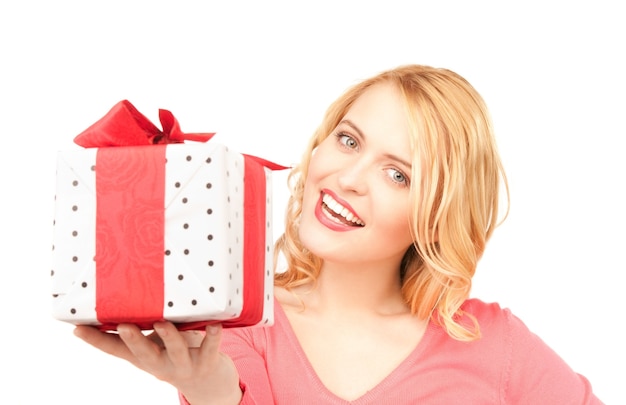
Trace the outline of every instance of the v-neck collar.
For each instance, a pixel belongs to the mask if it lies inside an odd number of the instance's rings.
[[[394,385],[398,379],[403,379],[409,368],[413,365],[416,360],[420,358],[425,351],[432,336],[436,332],[434,324],[429,320],[424,334],[415,347],[405,359],[384,378],[364,394],[354,400],[349,401],[338,396],[328,389],[321,380],[315,371],[298,339],[288,318],[280,302],[275,298],[275,315],[277,319],[276,323],[283,326],[285,334],[295,353],[305,368],[308,378],[316,387],[319,393],[323,395],[329,404],[338,405],[367,405],[372,404],[374,400],[384,398],[384,394],[389,386]]]

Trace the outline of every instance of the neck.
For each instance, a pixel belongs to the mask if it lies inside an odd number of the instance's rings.
[[[374,313],[382,315],[396,314],[408,310],[401,295],[401,284],[399,276],[399,266],[361,265],[349,266],[330,263],[325,263],[322,267],[316,288],[312,290],[307,300],[307,306],[317,311],[326,311],[337,314],[358,313]]]

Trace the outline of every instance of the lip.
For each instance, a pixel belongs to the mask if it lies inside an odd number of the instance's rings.
[[[324,194],[328,194],[339,203],[350,211],[354,215],[358,217],[355,212],[353,208],[344,200],[340,198],[335,194],[331,191],[327,189],[323,189],[320,193],[320,195],[315,208],[315,215],[319,222],[328,228],[335,231],[343,232],[355,230],[362,227],[356,226],[352,226],[336,222],[330,219],[323,213],[322,206],[322,201]]]

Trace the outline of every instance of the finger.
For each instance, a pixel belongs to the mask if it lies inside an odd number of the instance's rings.
[[[201,346],[203,340],[205,335],[205,331],[193,330],[180,331],[187,344],[188,348],[197,348]]]
[[[206,326],[205,331],[206,331],[204,339],[200,347],[200,351],[201,357],[210,361],[215,361],[219,353],[219,349],[221,340],[222,330],[223,329],[221,324],[212,324]]]
[[[78,326],[74,329],[74,333],[78,338],[108,354],[131,361],[132,354],[117,334],[102,332],[95,327],[87,326]]]
[[[150,338],[146,337],[136,325],[130,324],[121,324],[116,328],[121,339],[131,354],[133,355],[132,362],[136,363],[135,359],[142,363],[149,364],[153,363],[159,359],[161,354],[161,349],[157,343],[153,342]]]
[[[166,349],[167,355],[172,363],[178,366],[188,366],[190,362],[189,348],[186,340],[184,337],[171,322],[159,322],[154,324],[154,330],[159,336],[161,338]]]
[[[151,340],[153,342],[159,347],[161,348],[165,348],[164,344],[161,338],[157,333],[153,331],[153,332],[147,335],[147,338]]]

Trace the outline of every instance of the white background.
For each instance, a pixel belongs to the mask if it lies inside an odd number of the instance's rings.
[[[52,319],[49,314],[49,280],[56,150],[74,148],[73,137],[107,112],[118,100],[127,99],[158,125],[157,108],[172,110],[185,132],[217,131],[219,140],[237,150],[286,164],[295,163],[328,104],[350,85],[381,70],[410,62],[450,68],[465,76],[483,95],[491,109],[503,159],[509,175],[512,203],[510,216],[493,238],[476,276],[474,295],[510,308],[579,372],[590,378],[597,394],[608,404],[626,404],[624,324],[625,181],[626,161],[624,154],[626,81],[624,13],[616,1],[571,2],[407,1],[215,2],[207,1],[25,1],[0,4],[0,173],[1,179],[0,218],[2,273],[0,285],[1,404],[173,404],[177,401],[174,389],[122,361],[96,351],[73,336],[72,326]],[[281,224],[285,198],[284,177],[276,179],[277,223]]]

